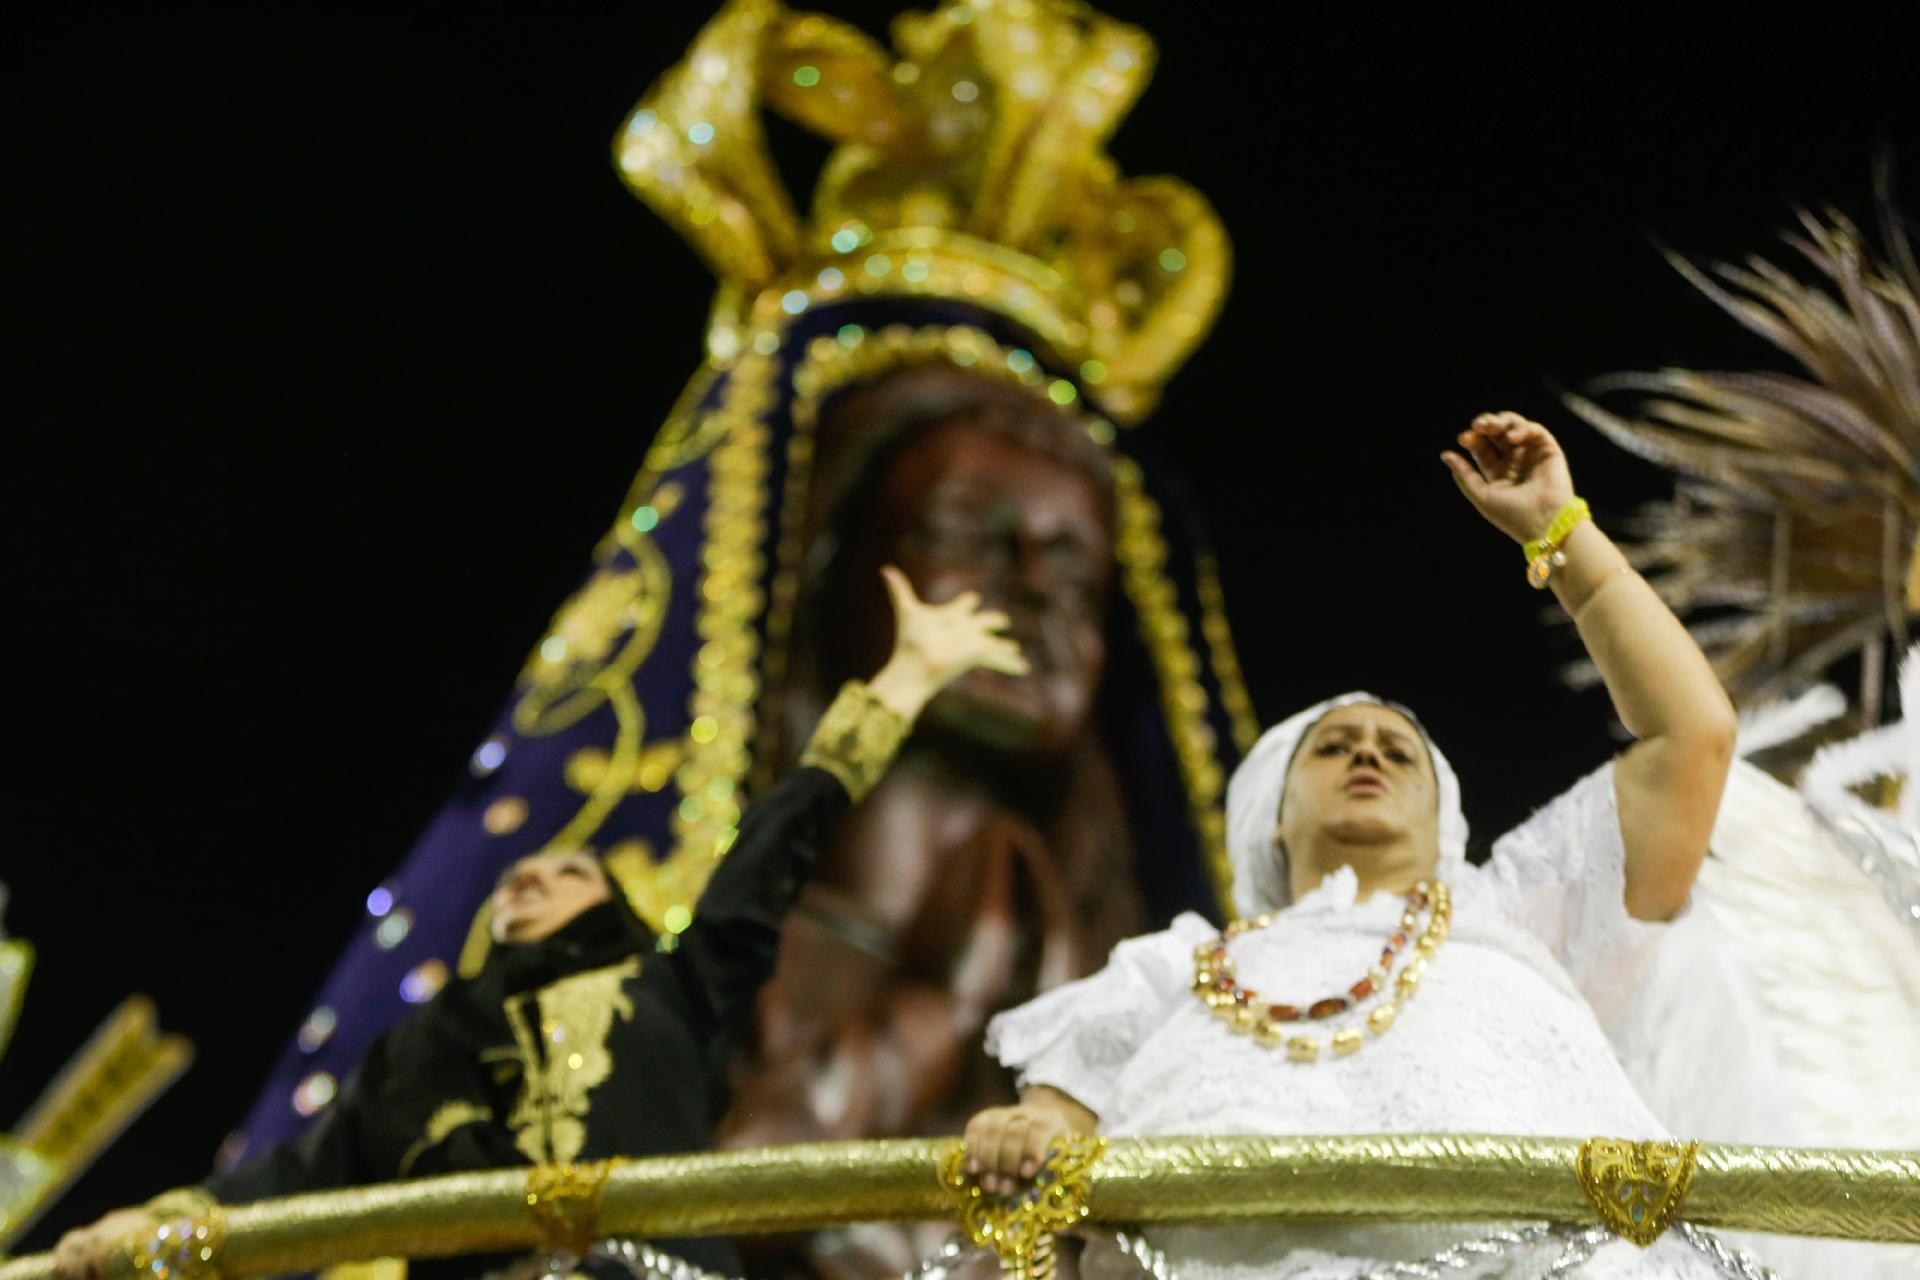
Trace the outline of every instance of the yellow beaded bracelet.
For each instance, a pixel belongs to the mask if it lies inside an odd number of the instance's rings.
[[[1527,543],[1523,550],[1528,563],[1527,578],[1529,585],[1536,589],[1545,589],[1553,571],[1566,562],[1560,547],[1578,524],[1591,518],[1591,511],[1584,499],[1574,497],[1558,511],[1541,537]]]

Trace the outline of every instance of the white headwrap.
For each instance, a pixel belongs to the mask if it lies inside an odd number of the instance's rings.
[[[1292,897],[1286,856],[1276,843],[1276,827],[1289,767],[1299,743],[1310,728],[1332,709],[1355,704],[1394,705],[1374,695],[1356,691],[1319,703],[1268,729],[1234,772],[1227,787],[1227,841],[1233,873],[1233,895],[1236,908],[1243,917],[1254,917],[1286,906]],[[1468,828],[1461,805],[1458,779],[1439,749],[1416,721],[1430,755],[1437,782],[1439,856],[1435,874],[1442,878],[1457,877],[1465,862]]]

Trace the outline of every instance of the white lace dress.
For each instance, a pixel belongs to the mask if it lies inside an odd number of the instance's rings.
[[[1201,917],[1183,914],[1168,930],[1121,943],[1104,970],[997,1017],[988,1029],[987,1049],[1028,1084],[1058,1087],[1096,1112],[1106,1136],[1448,1132],[1645,1139],[1669,1136],[1623,1074],[1601,1025],[1633,990],[1663,928],[1634,921],[1624,911],[1623,851],[1610,764],[1591,775],[1498,842],[1488,865],[1453,877],[1453,928],[1390,1031],[1349,1056],[1302,1064],[1223,1026],[1191,992],[1192,950],[1215,932]],[[1387,1263],[1417,1259],[1480,1232],[1470,1225],[1162,1227],[1147,1234],[1187,1280],[1347,1280]],[[1349,987],[1373,965],[1403,906],[1397,895],[1376,894],[1356,904],[1357,879],[1345,867],[1277,916],[1271,926],[1239,936],[1230,947],[1240,980],[1273,1001],[1303,1004]],[[1600,1278],[1711,1277],[1718,1272],[1671,1233],[1646,1251],[1619,1240],[1603,1247],[1576,1275]],[[1536,1252],[1485,1275],[1534,1276],[1552,1260]],[[1313,1029],[1322,1036],[1363,1019],[1366,1005]]]

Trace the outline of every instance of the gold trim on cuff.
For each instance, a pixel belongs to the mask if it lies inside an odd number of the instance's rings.
[[[865,798],[888,769],[911,725],[904,717],[881,701],[863,681],[849,681],[843,686],[816,727],[800,760],[801,765],[822,768],[840,780],[855,803]]]

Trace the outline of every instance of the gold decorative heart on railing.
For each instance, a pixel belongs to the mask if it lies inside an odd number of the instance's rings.
[[[1621,1139],[1593,1138],[1581,1144],[1576,1167],[1583,1188],[1610,1231],[1644,1248],[1654,1243],[1674,1221],[1692,1184],[1699,1143],[1666,1141],[1636,1143]]]

